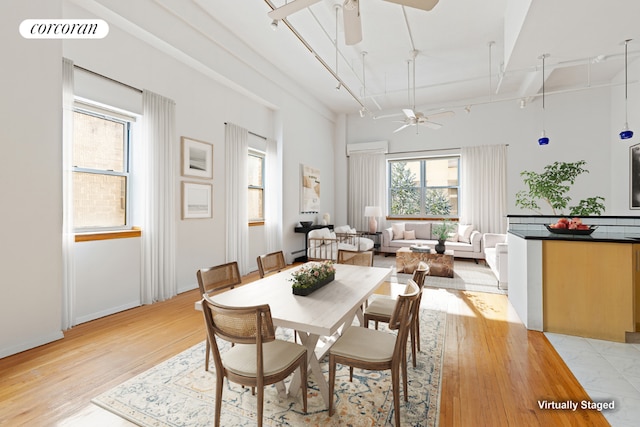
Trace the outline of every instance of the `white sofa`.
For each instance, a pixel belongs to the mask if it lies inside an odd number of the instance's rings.
[[[498,287],[501,289],[508,289],[508,253],[507,234],[502,234],[487,233],[483,235],[483,247],[485,255],[485,261],[496,277],[498,281]]]
[[[380,252],[394,253],[400,248],[420,244],[427,245],[433,248],[437,243],[437,239],[432,233],[432,227],[439,222],[407,222],[403,223],[395,223],[389,228],[382,231]],[[481,246],[482,242],[482,236],[480,232],[476,230],[473,225],[458,224],[456,232],[452,233],[445,243],[446,250],[453,250],[455,257],[476,259],[484,259],[484,253]]]
[[[363,237],[354,229],[347,225],[345,226],[335,227],[334,232],[327,228],[315,229],[310,231],[307,236],[308,241],[307,248],[308,246],[307,256],[308,260],[337,260],[338,250],[345,250],[361,252],[372,250],[375,242],[371,239]]]

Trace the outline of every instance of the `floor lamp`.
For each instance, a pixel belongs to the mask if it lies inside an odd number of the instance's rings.
[[[382,212],[380,207],[376,206],[366,206],[365,209],[364,216],[369,218],[369,233],[377,233],[377,222],[376,218],[382,216]]]

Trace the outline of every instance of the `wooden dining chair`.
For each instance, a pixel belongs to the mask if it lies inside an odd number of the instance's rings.
[[[348,365],[350,369],[350,382],[353,377],[353,367],[368,370],[391,370],[393,399],[395,416],[395,426],[400,427],[399,379],[402,369],[404,395],[405,401],[408,401],[407,384],[406,349],[407,335],[419,306],[416,302],[422,290],[417,284],[410,279],[405,294],[399,296],[393,313],[389,323],[389,329],[398,330],[397,334],[355,326],[348,327],[329,350],[329,415],[332,416],[334,412],[334,395],[336,371],[336,364]]]
[[[303,345],[276,339],[269,304],[249,307],[230,307],[217,304],[206,294],[204,294],[202,304],[208,339],[212,347],[216,372],[215,427],[220,426],[223,385],[224,378],[241,385],[257,389],[257,425],[262,426],[264,402],[264,386],[281,382],[298,369],[300,370],[303,411],[307,413],[307,350]],[[222,354],[216,338],[235,344]]]
[[[261,255],[257,257],[257,261],[259,272],[261,278],[265,277],[265,275],[276,272],[279,272],[286,268],[286,262],[282,251],[278,251],[272,253]]]
[[[363,252],[338,249],[337,262],[339,264],[347,264],[373,267],[373,251],[363,251]]]
[[[396,299],[382,296],[377,296],[364,308],[364,326],[368,328],[370,321],[375,321],[375,330],[378,330],[378,322],[389,323],[396,305]],[[415,318],[410,331],[412,354],[412,364],[414,368],[417,366],[417,353],[420,352],[420,341],[419,310]],[[426,277],[429,271],[429,267],[425,262],[420,262],[411,279],[422,289]],[[418,302],[420,305],[421,299],[421,294]]]
[[[241,284],[241,278],[237,262],[231,262],[220,265],[202,269],[197,271],[197,277],[199,288],[201,295],[210,295],[216,291],[227,288],[233,289],[236,285]],[[205,370],[209,370],[210,350],[211,347],[208,338],[206,343]]]

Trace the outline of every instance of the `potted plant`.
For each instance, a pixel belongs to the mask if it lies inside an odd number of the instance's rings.
[[[444,221],[433,226],[432,233],[438,241],[438,243],[435,247],[436,253],[441,254],[445,253],[445,240],[449,237],[452,232],[456,230],[457,225],[458,224],[449,220],[444,220]]]
[[[546,202],[551,208],[554,215],[565,215],[561,212],[566,209],[571,199],[567,194],[579,174],[590,172],[583,167],[586,163],[583,159],[574,163],[562,162],[555,162],[545,167],[543,172],[524,171],[520,174],[529,189],[516,192],[516,206],[534,211],[542,215],[538,200]],[[597,196],[581,200],[576,206],[570,206],[569,216],[579,216],[600,215],[605,209],[603,197]]]
[[[322,262],[312,262],[304,264],[301,268],[293,272],[289,280],[292,281],[292,294],[304,296],[308,295],[314,291],[329,283],[335,279],[335,268],[332,261],[326,261]]]

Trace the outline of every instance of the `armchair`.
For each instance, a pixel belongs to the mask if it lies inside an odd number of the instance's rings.
[[[483,249],[485,256],[485,262],[491,269],[498,281],[498,287],[501,289],[508,289],[508,251],[507,234],[501,234],[487,233],[483,235]]]

